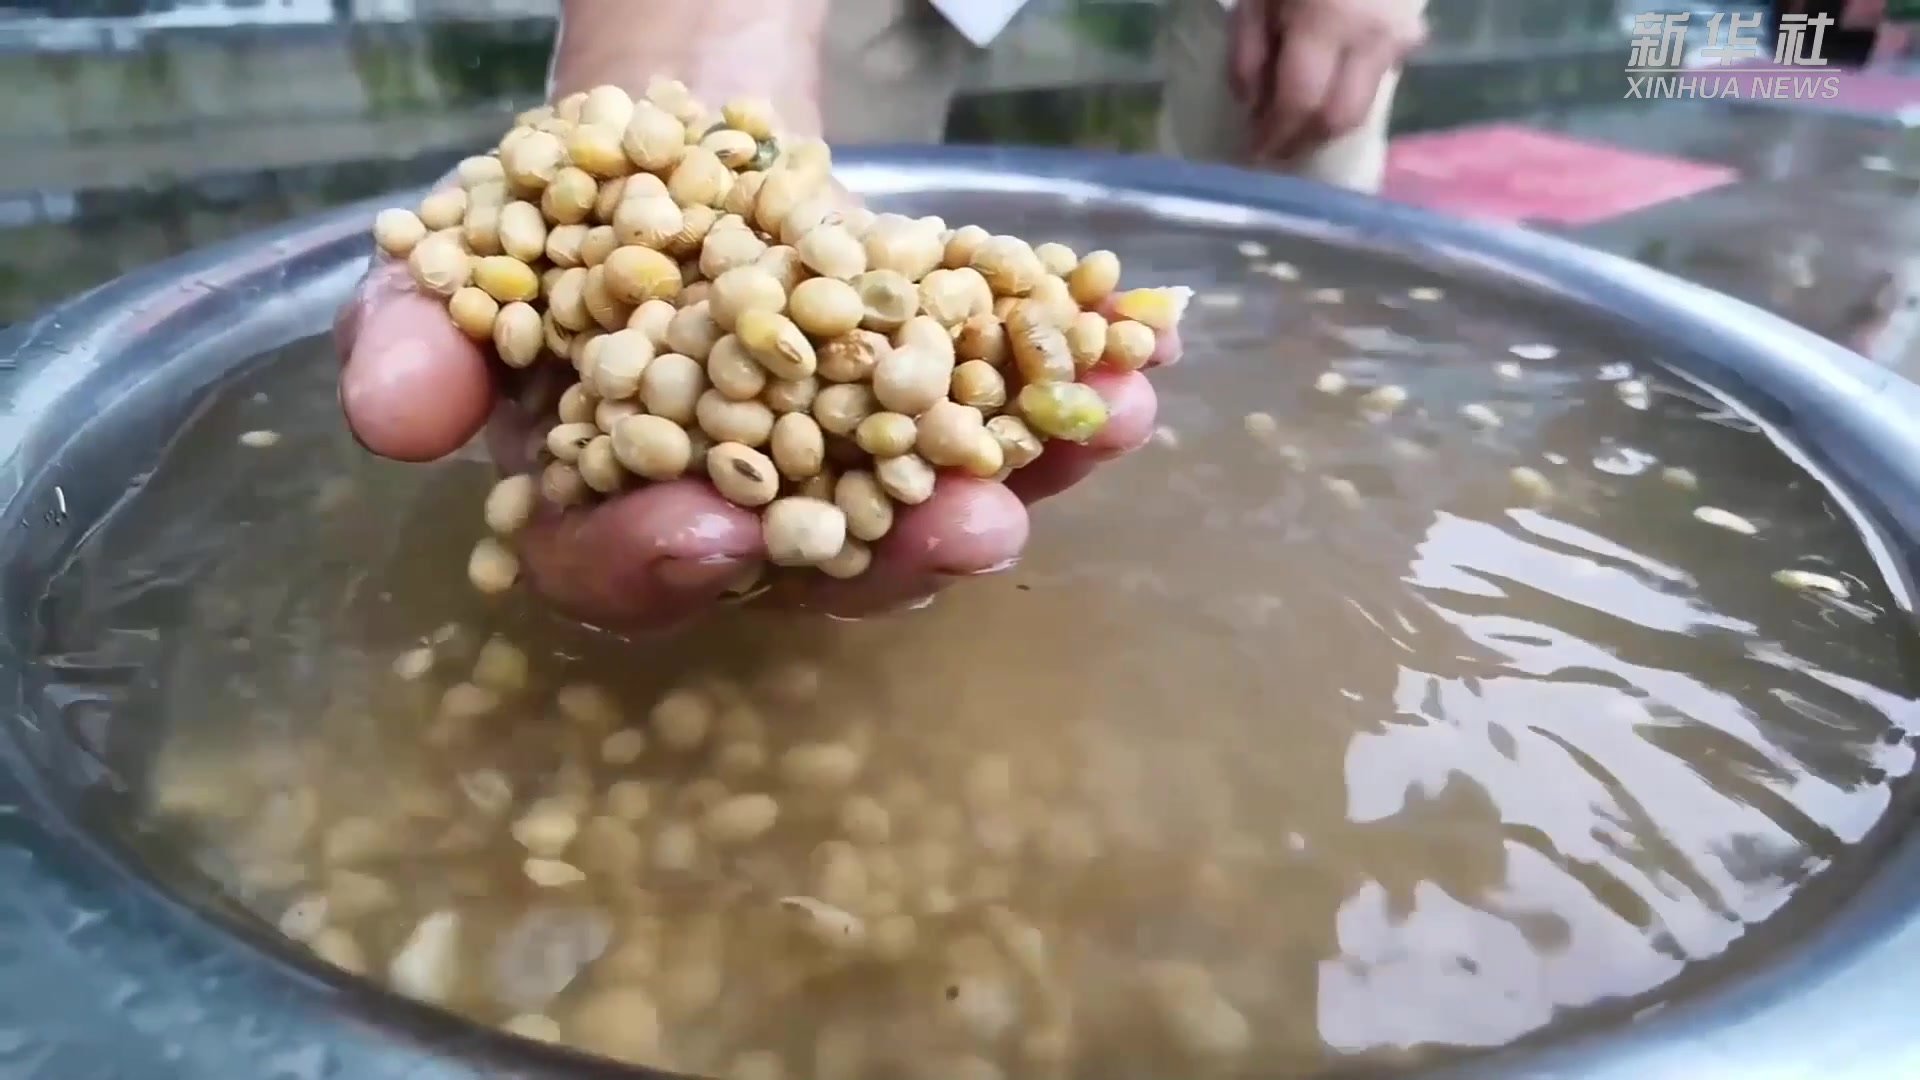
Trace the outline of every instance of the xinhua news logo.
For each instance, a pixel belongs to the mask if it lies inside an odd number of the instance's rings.
[[[1765,40],[1761,12],[1725,12],[1709,14],[1703,24],[1694,21],[1692,12],[1642,14],[1634,18],[1625,98],[1648,100],[1695,99],[1831,99],[1839,97],[1839,76],[1827,70],[1824,35],[1837,21],[1830,15],[1783,14],[1771,42]],[[1704,31],[1704,39],[1695,50],[1688,47],[1699,31]]]

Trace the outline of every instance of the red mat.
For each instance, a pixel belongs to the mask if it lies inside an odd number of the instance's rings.
[[[1384,194],[1391,199],[1463,216],[1501,221],[1583,226],[1729,184],[1740,176],[1731,168],[1636,152],[1510,124],[1492,124],[1399,138],[1391,144]]]

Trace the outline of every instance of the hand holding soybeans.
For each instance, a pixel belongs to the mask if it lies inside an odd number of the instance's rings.
[[[341,403],[355,436],[375,454],[419,462],[450,455],[483,430],[506,476],[488,497],[483,517],[495,535],[476,548],[469,571],[477,587],[502,592],[522,576],[567,612],[606,627],[643,628],[668,624],[729,596],[757,594],[843,614],[867,613],[930,596],[945,580],[1001,569],[1017,559],[1029,533],[1025,505],[1059,492],[1150,436],[1156,400],[1142,370],[1177,358],[1180,290],[1118,290],[1119,260],[925,219],[873,213],[835,197],[825,144],[777,138],[771,107],[751,99],[728,103],[717,123],[680,83],[657,79],[640,101],[609,85],[524,114],[492,155],[471,158],[415,211],[385,210],[374,224],[381,255],[340,319]]]

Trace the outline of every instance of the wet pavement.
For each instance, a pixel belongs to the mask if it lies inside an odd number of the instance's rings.
[[[1527,118],[1527,126],[1601,145],[1734,168],[1739,178],[1699,193],[1584,226],[1545,228],[1715,288],[1791,319],[1912,378],[1920,378],[1920,164],[1920,133],[1889,119],[1867,119],[1830,111],[1716,102],[1663,102],[1550,112]]]

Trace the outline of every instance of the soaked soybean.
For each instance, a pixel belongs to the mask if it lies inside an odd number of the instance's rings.
[[[1260,237],[1299,281],[1248,263],[1243,232],[1170,229],[1124,210],[1052,211],[1042,225],[960,198],[947,217],[1125,258],[1245,302],[1194,308],[1185,335],[1195,360],[1158,378],[1165,437],[1036,512],[1031,549],[1017,570],[959,584],[922,611],[855,623],[735,606],[645,651],[556,620],[519,596],[486,601],[464,581],[490,470],[470,459],[427,469],[369,461],[341,432],[319,342],[233,383],[79,555],[45,602],[41,662],[63,675],[75,732],[136,787],[153,851],[182,853],[266,922],[296,933],[316,957],[525,1037],[706,1075],[888,1077],[907,1063],[980,1077],[1270,1076],[1346,1063],[1441,1058],[1606,1023],[1734,972],[1819,919],[1862,873],[1882,820],[1908,806],[1916,656],[1901,605],[1840,497],[1700,387],[1643,361],[1658,343],[1606,339],[1546,310]],[[1368,416],[1357,401],[1385,385],[1407,394],[1392,416]],[[1749,536],[1702,525],[1702,506],[1764,525]],[[244,431],[280,432],[273,456],[236,448]],[[1542,478],[1552,498],[1520,490],[1517,469]]]

